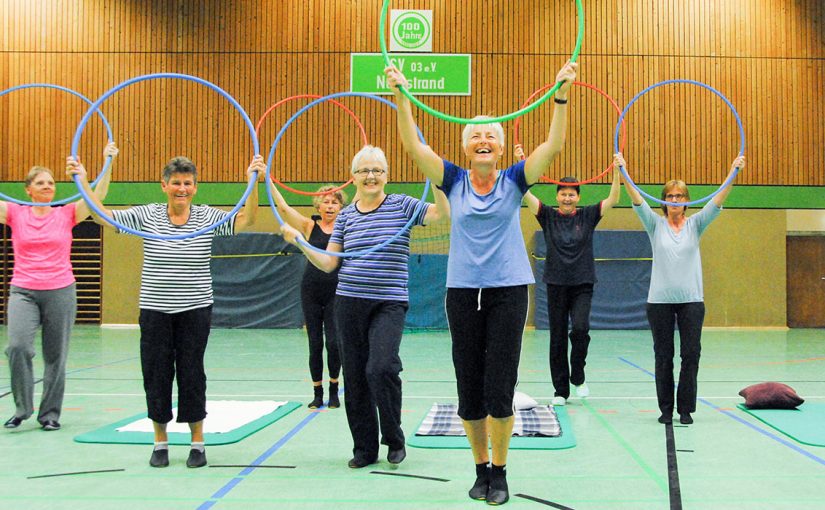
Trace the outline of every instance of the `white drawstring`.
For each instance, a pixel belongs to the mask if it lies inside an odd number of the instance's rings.
[[[481,311],[481,306],[482,306],[481,302],[482,296],[482,290],[483,289],[479,288],[478,295],[478,306],[477,311]]]

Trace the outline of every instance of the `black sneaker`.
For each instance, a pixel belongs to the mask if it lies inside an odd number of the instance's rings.
[[[13,416],[8,420],[4,423],[4,427],[8,429],[13,429],[18,427],[22,424],[23,420],[23,419],[16,416]]]
[[[486,499],[489,486],[489,478],[486,476],[476,478],[476,480],[474,484],[468,493],[470,498],[476,500],[484,500]]]
[[[48,431],[55,431],[60,429],[61,425],[55,420],[48,420],[46,421],[41,423],[41,426],[43,430]]]
[[[375,463],[376,460],[369,461],[358,457],[354,457],[348,461],[348,467],[353,469],[357,469],[362,468]]]
[[[403,445],[398,449],[394,449],[390,448],[388,452],[387,459],[390,464],[400,464],[406,457],[406,451]]]
[[[150,466],[158,468],[161,467],[167,467],[169,464],[168,453],[168,449],[164,448],[165,449],[158,449],[153,451],[149,462]]]
[[[672,422],[672,415],[667,415],[663,414],[658,418],[658,422],[662,424],[671,424]]]
[[[340,407],[340,401],[337,393],[331,393],[329,397],[329,399],[327,407],[330,409],[336,409]]]
[[[205,452],[194,448],[190,450],[188,458],[186,462],[186,466],[190,468],[199,468],[207,465],[207,461],[206,457]]]
[[[491,478],[486,495],[486,501],[488,505],[501,505],[505,503],[509,500],[509,492],[506,478],[502,477],[498,478]]]
[[[680,414],[680,423],[688,425],[693,423],[694,421],[690,414],[688,413],[682,413],[684,414]]]

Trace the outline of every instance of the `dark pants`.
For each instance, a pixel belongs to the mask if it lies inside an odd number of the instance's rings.
[[[465,420],[478,420],[491,416],[495,418],[506,418],[513,415],[513,397],[517,381],[523,331],[528,307],[528,296],[527,285],[521,286],[479,289],[447,288],[446,309],[452,341],[452,355],[456,376],[459,401],[458,415]]]
[[[204,368],[204,356],[210,331],[212,305],[200,308],[172,314],[145,309],[140,310],[139,322],[141,331],[140,348],[142,370],[149,418],[157,423],[167,423],[172,420],[172,384],[177,374],[178,400],[177,422],[190,423],[201,421],[206,417],[206,376]]]
[[[556,395],[568,399],[570,394],[570,384],[581,385],[586,381],[584,369],[590,340],[590,315],[593,290],[593,284],[586,284],[571,286],[547,284],[548,311],[550,327],[550,339],[549,360],[551,376]],[[569,338],[571,346],[570,358],[568,366],[568,326],[572,323]]]
[[[330,284],[322,282],[303,281],[301,289],[301,301],[307,332],[309,344],[309,366],[312,382],[320,382],[323,378],[323,351],[326,343],[328,372],[331,379],[338,379],[341,367],[341,362],[339,352],[339,345],[336,335],[334,321],[334,304],[336,283]]]
[[[701,334],[705,311],[704,302],[692,302],[690,303],[662,304],[647,303],[647,314],[652,334],[655,358],[655,373],[658,402],[662,415],[672,415],[674,408],[674,394],[673,359],[675,354],[674,339],[674,326],[678,325],[680,341],[681,368],[676,396],[676,409],[679,414],[696,412],[697,380],[701,347]]]
[[[404,446],[405,440],[401,425],[402,383],[400,376],[402,365],[399,353],[406,313],[408,308],[408,302],[355,298],[338,295],[335,302],[335,313],[336,327],[342,349],[343,373],[345,380],[345,406],[347,418],[353,441],[353,455],[358,459],[371,462],[377,459],[379,444],[379,426],[381,435],[381,444],[386,444],[392,449],[398,449]]]

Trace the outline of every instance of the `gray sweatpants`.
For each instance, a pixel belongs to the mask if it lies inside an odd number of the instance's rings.
[[[15,416],[26,419],[33,414],[34,377],[33,372],[34,342],[38,328],[42,325],[42,353],[44,361],[43,392],[38,414],[38,421],[42,423],[48,420],[59,420],[61,411],[65,385],[65,373],[69,341],[77,310],[76,283],[66,287],[54,290],[32,290],[11,286],[8,304],[8,330],[9,343],[5,352],[9,360],[12,391],[16,407]]]

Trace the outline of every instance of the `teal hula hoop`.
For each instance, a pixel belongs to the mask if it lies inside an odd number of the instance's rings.
[[[413,96],[406,87],[398,86],[402,93],[416,106],[433,116],[442,120],[460,124],[484,124],[502,122],[512,120],[537,108],[557,92],[563,82],[558,82],[535,102],[517,111],[495,118],[472,119],[453,116],[439,111],[427,105]],[[576,0],[578,31],[575,47],[569,61],[576,62],[583,42],[585,21],[582,0]],[[386,67],[391,65],[390,59],[387,50],[385,38],[385,23],[391,0],[384,0],[379,23],[379,43]]]

